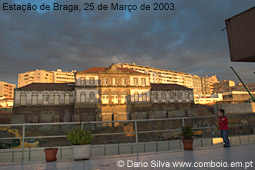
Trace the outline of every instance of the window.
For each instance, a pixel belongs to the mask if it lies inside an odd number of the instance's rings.
[[[122,84],[121,82],[122,86],[124,86],[126,85],[126,79],[124,78],[122,78]]]
[[[134,78],[134,85],[137,86],[138,84],[138,78]]]
[[[112,80],[112,84],[113,86],[117,85],[117,78],[113,78]]]
[[[55,93],[53,97],[54,106],[55,105],[59,105],[60,103],[60,97],[59,93]]]
[[[137,102],[139,101],[139,94],[140,93],[136,92],[134,94],[134,101]]]
[[[109,95],[105,94],[103,95],[102,96],[102,104],[108,104],[109,102]]]
[[[85,103],[86,101],[86,93],[84,92],[83,91],[80,95],[80,101],[81,103]]]
[[[95,102],[95,93],[94,92],[90,92],[89,97],[89,101],[91,102]]]
[[[46,93],[44,93],[43,96],[43,105],[48,105],[49,103],[49,95]]]
[[[143,92],[142,95],[142,101],[147,101],[147,96],[146,92]]]
[[[122,92],[121,95],[121,103],[126,103],[127,101],[127,96],[126,92]]]
[[[170,99],[174,99],[174,97],[175,93],[173,92],[171,92],[170,95]]]
[[[30,104],[34,105],[37,105],[38,103],[38,94],[37,93],[33,93],[32,96],[32,103]]]
[[[95,81],[94,83],[94,77],[90,77],[89,80],[89,84],[90,86],[94,86]]]
[[[180,91],[178,94],[178,98],[181,99],[182,99],[182,93]]]
[[[144,78],[140,79],[142,80],[142,86],[145,86],[146,84],[146,79]]]
[[[27,95],[24,93],[22,93],[20,97],[20,104],[22,105],[26,105],[27,99]]]
[[[82,78],[81,81],[81,86],[85,86],[86,83],[84,82],[86,82],[84,78]]]
[[[189,100],[189,93],[187,92],[186,91],[185,96],[186,100]]]
[[[67,92],[64,96],[64,104],[70,104],[70,94],[68,93]]]
[[[103,81],[103,85],[106,86],[107,84],[107,78],[104,78]]]
[[[157,91],[153,91],[151,94],[151,97],[152,101],[155,101],[153,102],[157,101],[158,97]]]
[[[112,102],[113,104],[117,104],[118,102],[118,95],[117,94],[113,94],[112,97]]]
[[[121,95],[121,103],[126,103],[127,101],[127,96],[125,95]]]
[[[165,92],[162,92],[161,95],[162,102],[165,102],[166,98],[166,96]]]

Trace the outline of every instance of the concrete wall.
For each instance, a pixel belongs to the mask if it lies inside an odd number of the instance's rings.
[[[217,110],[220,109],[224,109],[226,113],[255,113],[255,103],[239,103],[235,104],[216,104],[212,107],[214,107],[214,113],[217,113]]]
[[[74,112],[73,105],[68,105],[70,106],[64,105],[66,106],[24,106],[14,107],[13,110],[12,119],[12,123],[41,123],[60,122],[68,122],[72,121]]]

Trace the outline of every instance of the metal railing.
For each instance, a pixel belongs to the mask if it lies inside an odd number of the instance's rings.
[[[154,119],[132,120],[110,121],[99,121],[77,122],[68,122],[46,123],[36,123],[14,124],[0,124],[0,127],[4,127],[8,126],[13,127],[18,127],[22,128],[22,136],[20,137],[16,137],[0,138],[0,141],[3,140],[21,139],[22,143],[21,151],[22,155],[21,158],[22,158],[21,162],[24,162],[24,147],[25,139],[30,139],[61,138],[66,138],[66,135],[36,136],[26,136],[26,129],[30,126],[45,126],[66,125],[77,125],[81,127],[83,129],[85,125],[92,125],[103,124],[112,123],[110,124],[119,123],[134,123],[134,132],[128,132],[106,133],[99,133],[93,134],[93,136],[97,136],[118,135],[122,135],[133,134],[135,137],[136,153],[139,153],[139,134],[150,133],[170,132],[175,131],[180,131],[181,129],[182,128],[167,129],[153,130],[139,131],[138,128],[138,124],[142,122],[148,122],[169,121],[180,120],[181,122],[181,126],[179,127],[184,127],[186,123],[187,120],[204,119],[206,119],[215,118],[215,122],[217,122],[217,116],[201,116],[197,117],[188,117],[170,118]],[[247,126],[253,128],[253,134],[254,132],[255,122],[251,122],[251,124],[230,124],[229,127],[240,127]],[[231,118],[241,116],[241,117],[250,116],[254,118],[255,114],[237,114],[235,115],[230,115],[227,117]],[[195,127],[192,129],[197,130],[205,130],[209,128],[211,129],[213,128],[217,128],[217,126],[213,125],[206,127]]]

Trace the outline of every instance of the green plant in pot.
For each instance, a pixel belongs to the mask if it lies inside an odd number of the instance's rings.
[[[182,134],[183,138],[182,140],[184,147],[185,150],[193,150],[193,136],[194,134],[192,128],[190,126],[186,126],[182,128]]]
[[[84,159],[88,159],[90,158],[91,148],[91,144],[93,140],[93,136],[91,133],[91,132],[83,130],[84,129],[75,128],[73,129],[67,133],[67,138],[69,142],[73,145],[73,159],[77,160]]]

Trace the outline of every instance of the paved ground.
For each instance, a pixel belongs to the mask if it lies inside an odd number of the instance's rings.
[[[112,170],[151,169],[156,169],[160,170],[167,169],[177,169],[175,170],[192,169],[206,170],[215,169],[225,169],[223,170],[232,169],[237,170],[242,169],[246,169],[251,170],[255,169],[255,144],[244,145],[234,146],[230,148],[209,148],[199,149],[192,151],[178,151],[151,153],[129,155],[109,156],[90,160],[78,161],[60,161],[48,163],[42,162],[44,163],[36,162],[20,164],[0,164],[0,169],[21,170],[54,170],[58,169],[71,170]],[[232,162],[232,164],[236,168],[230,167]],[[187,166],[191,166],[193,168],[188,168]],[[177,166],[178,163],[179,167],[173,167]],[[180,167],[181,165],[186,167]],[[230,166],[228,167],[222,167],[224,166]],[[198,166],[200,167],[193,167]]]

